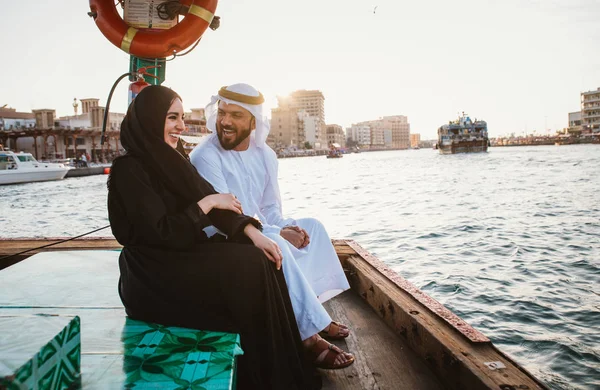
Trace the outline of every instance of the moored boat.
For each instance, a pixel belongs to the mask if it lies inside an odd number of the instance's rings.
[[[473,120],[463,112],[456,121],[451,121],[447,124],[442,126],[438,129],[438,137],[437,148],[441,154],[471,153],[486,152],[489,144],[487,129],[487,123],[482,120]]]
[[[9,151],[0,151],[0,185],[44,181],[59,180],[64,179],[70,168],[62,164],[39,162],[29,153],[16,153]]]
[[[333,240],[334,246],[351,285],[351,290],[327,302],[326,307],[335,319],[349,325],[353,331],[347,339],[337,343],[357,356],[355,364],[343,370],[322,371],[324,389],[519,389],[546,389],[545,385],[494,346],[489,339],[399,275],[352,240]],[[117,294],[119,244],[112,238],[93,238],[72,240],[52,247],[33,250],[8,259],[2,257],[60,241],[56,240],[0,239],[0,270],[18,261],[25,260],[2,271],[3,285],[7,287],[0,310],[0,315],[69,313],[80,315],[82,340],[81,363],[83,388],[119,388],[118,381],[127,379],[121,339],[126,316]],[[42,256],[27,257],[40,252]]]

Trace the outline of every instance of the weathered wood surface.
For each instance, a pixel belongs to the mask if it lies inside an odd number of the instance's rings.
[[[432,390],[445,388],[425,362],[416,355],[409,347],[405,341],[395,335],[391,329],[377,316],[373,313],[372,309],[355,294],[350,291],[344,293],[325,303],[325,307],[335,321],[350,325],[351,333],[347,340],[334,342],[339,347],[354,354],[356,360],[353,365],[341,370],[321,370],[324,390],[360,390],[364,389],[381,390]]]
[[[122,247],[114,238],[97,237],[83,238],[76,239],[60,243],[59,242],[69,238],[61,238],[23,239],[10,239],[4,238],[0,239],[0,270],[40,252],[75,250],[105,250],[118,249]],[[44,248],[37,249],[50,244],[57,244]],[[27,252],[20,254],[26,250]]]

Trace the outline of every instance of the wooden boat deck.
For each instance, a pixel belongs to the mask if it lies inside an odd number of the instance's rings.
[[[356,355],[356,364],[342,370],[322,372],[325,389],[494,389],[498,390],[545,389],[544,385],[516,363],[496,349],[486,337],[395,273],[353,241],[333,240],[337,253],[350,281],[351,289],[325,304],[334,319],[350,325],[352,335],[338,345]],[[70,241],[59,246],[31,251],[15,257],[2,259],[2,257],[47,244],[54,240],[10,240],[0,240],[0,269],[4,268],[0,288],[0,315],[11,315],[46,313],[80,315],[82,331],[82,382],[84,388],[120,388],[116,383],[123,378],[123,349],[120,338],[125,321],[125,314],[117,292],[118,269],[117,262],[119,245],[114,239],[87,239]],[[14,265],[9,265],[37,252],[45,252]]]
[[[331,390],[338,389],[343,390],[382,389],[399,390],[432,390],[445,388],[436,377],[434,372],[413,352],[405,341],[397,337],[394,333],[356,293],[348,291],[325,303],[326,309],[334,319],[346,324],[351,324],[352,333],[345,341],[335,342],[338,346],[353,353],[356,359],[354,365],[342,370],[321,370],[324,390]]]

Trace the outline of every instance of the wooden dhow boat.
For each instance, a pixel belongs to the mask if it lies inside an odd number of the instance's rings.
[[[350,337],[336,344],[354,353],[357,361],[349,368],[322,372],[324,389],[489,389],[501,390],[542,389],[548,388],[512,359],[497,349],[488,338],[396,273],[353,240],[332,240],[352,288],[325,304],[334,319],[349,325],[352,330]],[[0,328],[6,316],[76,314],[81,320],[81,376],[78,382],[82,388],[124,388],[131,359],[123,358],[125,343],[122,339],[127,319],[117,293],[118,267],[116,260],[121,246],[113,238],[87,238],[73,240],[43,248],[38,247],[63,241],[59,239],[0,239],[0,268],[2,272],[0,303]],[[30,332],[32,329],[0,329],[0,335],[9,332]],[[222,388],[235,387],[234,380]],[[4,357],[0,344],[0,356]]]

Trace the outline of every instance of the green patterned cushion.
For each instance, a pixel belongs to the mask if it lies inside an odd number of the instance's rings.
[[[235,373],[236,357],[242,354],[239,335],[227,333],[196,330],[174,327],[170,327],[133,320],[128,318],[122,334],[122,339],[125,351],[123,368],[126,375],[125,388],[191,389],[195,390],[230,389],[235,388]]]
[[[81,363],[80,324],[80,318],[76,316],[42,315],[28,315],[14,316],[2,315],[0,319],[0,388],[17,389],[65,389],[70,387],[74,382],[79,380]]]

